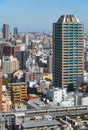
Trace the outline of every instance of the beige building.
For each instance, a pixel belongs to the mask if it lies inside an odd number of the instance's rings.
[[[8,73],[6,74],[11,73],[12,73],[19,69],[19,60],[18,62],[17,58],[15,58],[12,56],[11,56],[6,60],[4,60],[2,65],[3,71],[3,73]]]
[[[27,99],[27,84],[24,82],[20,82],[22,83],[12,83],[11,86],[11,95],[13,106],[14,108],[18,108],[22,106],[24,103],[25,105],[25,103]]]
[[[39,79],[43,77],[43,73],[39,73],[38,71],[38,73],[26,72],[25,75],[25,80],[26,82],[30,81],[41,80]]]

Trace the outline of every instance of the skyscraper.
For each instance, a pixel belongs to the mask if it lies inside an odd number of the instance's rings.
[[[73,15],[64,15],[60,17],[61,18],[57,21],[58,22],[53,24],[53,63],[53,81],[55,86],[58,87],[69,87],[67,86],[72,85],[76,86],[76,79],[77,75],[83,75],[84,71],[84,27],[82,22],[78,22],[80,21]]]
[[[3,24],[3,39],[8,40],[9,40],[9,25],[7,24]]]
[[[16,27],[14,27],[14,34],[17,35],[18,35],[18,28]]]
[[[20,69],[25,70],[26,68],[26,62],[29,57],[29,51],[17,51],[16,54],[16,56],[19,62]]]

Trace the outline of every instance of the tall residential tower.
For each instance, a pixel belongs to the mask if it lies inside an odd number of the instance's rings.
[[[60,17],[61,18],[57,21],[58,22],[53,24],[53,63],[53,81],[55,86],[58,87],[69,87],[67,86],[72,85],[76,86],[76,79],[77,75],[83,75],[84,71],[84,28],[83,23],[79,22],[79,20],[73,15],[64,15]]]

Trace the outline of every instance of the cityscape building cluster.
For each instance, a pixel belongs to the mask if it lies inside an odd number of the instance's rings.
[[[18,130],[27,130],[36,128],[39,129],[56,129],[54,130],[62,129],[61,122],[63,125],[65,130],[65,127],[69,129],[76,128],[80,123],[77,124],[70,117],[60,118],[60,120],[53,120],[53,116],[49,115],[50,114],[39,116],[35,116],[29,119],[28,115],[24,116],[26,112],[33,109],[38,110],[46,109],[48,110],[52,108],[60,108],[60,107],[64,108],[84,106],[88,106],[88,47],[88,34],[84,34],[84,24],[78,20],[77,16],[71,15],[62,15],[55,24],[53,22],[53,34],[49,32],[33,32],[25,33],[19,32],[18,27],[14,27],[13,33],[12,31],[11,33],[8,24],[3,24],[2,32],[0,32],[0,113],[8,113],[12,112],[16,114],[14,114],[9,116],[9,118],[5,117],[6,121],[6,124],[3,123],[3,128],[6,125],[7,129]],[[86,129],[87,122],[85,126]],[[70,119],[70,124],[69,122]]]

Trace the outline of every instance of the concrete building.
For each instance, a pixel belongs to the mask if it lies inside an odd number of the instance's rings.
[[[4,33],[0,32],[0,40],[4,39],[3,38],[3,34]]]
[[[53,59],[52,55],[48,56],[47,57],[47,71],[48,73],[52,73],[52,68],[53,64],[52,66],[53,60]]]
[[[16,46],[9,44],[11,45],[4,45],[3,50],[3,54],[6,56],[11,56],[12,54],[14,57],[17,51],[20,51],[20,46]]]
[[[8,56],[13,55],[13,47],[15,46],[9,45],[4,45],[3,50],[3,54],[4,56]]]
[[[20,51],[20,46],[13,46],[12,51],[12,55],[15,56],[17,51]]]
[[[12,73],[12,62],[10,61],[3,61],[2,65],[3,63],[3,73],[9,74],[7,73]]]
[[[4,39],[8,41],[9,39],[9,25],[7,24],[3,24],[3,39]]]
[[[88,73],[88,49],[87,47],[84,53],[85,57],[84,62],[84,68]]]
[[[5,130],[5,121],[4,117],[0,117],[0,130]]]
[[[43,109],[45,107],[45,103],[41,101],[37,98],[36,99],[32,99],[27,102],[27,108],[30,109]]]
[[[83,106],[88,105],[88,96],[86,93],[85,95],[81,93],[68,93],[66,98],[65,99],[61,101],[59,105],[63,107],[67,107],[78,106]]]
[[[70,85],[76,86],[76,79],[77,75],[83,75],[84,71],[84,32],[83,23],[79,22],[79,20],[73,15],[62,15],[57,22],[53,24],[53,81],[55,86],[58,87],[68,87]]]
[[[2,110],[3,112],[7,112],[11,110],[11,97],[9,96],[8,95],[7,91],[3,91],[2,94]],[[3,90],[3,85],[2,88]]]
[[[27,84],[25,82],[21,82],[19,83],[12,83],[11,86],[11,96],[14,109],[15,108],[17,108],[22,107],[22,106],[25,102],[27,99]]]
[[[29,35],[27,34],[25,35],[24,35],[23,39],[23,43],[26,43],[24,44],[29,45]]]
[[[47,97],[54,102],[59,103],[65,98],[66,98],[67,94],[66,93],[66,89],[52,88],[54,89],[48,89],[47,93]]]
[[[88,81],[84,81],[86,82],[82,82],[81,85],[81,92],[85,93],[83,94],[87,93],[88,95]]]
[[[3,73],[9,74],[14,72],[19,69],[19,60],[18,62],[17,58],[15,58],[12,56],[10,56],[10,57],[2,62]]]
[[[85,40],[84,44],[85,42],[84,51],[84,67],[87,72],[88,72],[88,41]]]
[[[84,75],[82,76],[78,75],[76,78],[76,88],[77,90],[81,87],[82,83],[88,82],[88,74],[85,70],[84,72]],[[84,84],[84,86],[85,86],[85,85]]]
[[[17,60],[18,59],[12,56],[10,56],[10,60],[12,61],[12,65],[13,71],[14,72],[19,69],[19,61]]]
[[[39,79],[43,77],[43,73],[38,73],[40,72],[36,73],[33,72],[34,73],[30,72],[25,72],[25,82],[32,81],[36,81],[41,80]]]
[[[82,105],[88,105],[88,96],[84,96],[86,97],[82,97]]]
[[[2,110],[2,76],[0,74],[0,113]]]
[[[19,62],[20,69],[25,70],[26,70],[26,62],[29,57],[29,51],[17,51],[16,54],[16,56]]]
[[[74,98],[70,98],[72,99],[68,99],[66,100],[61,102],[60,105],[60,106],[65,107],[70,107],[74,106]]]
[[[77,85],[76,83],[76,89],[79,89],[77,88],[81,87],[81,83],[84,82],[84,76],[77,76],[76,81]]]

